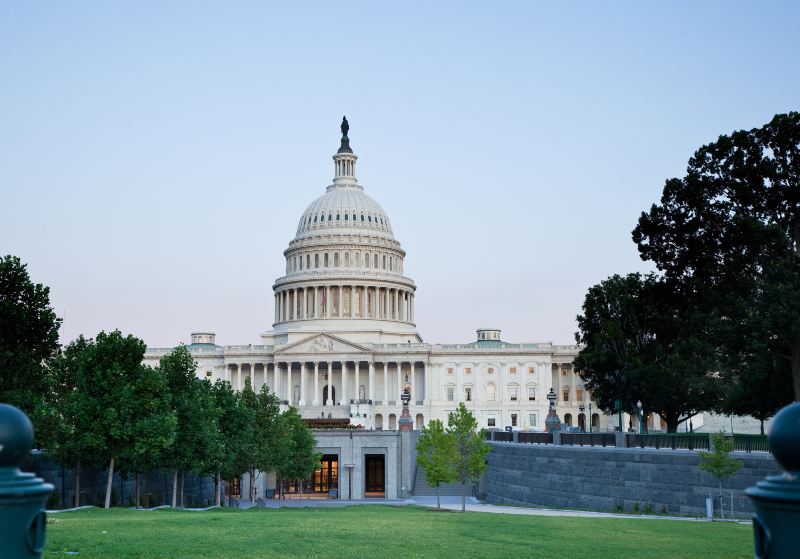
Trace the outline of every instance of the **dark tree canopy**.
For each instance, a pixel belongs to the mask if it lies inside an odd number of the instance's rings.
[[[715,370],[713,348],[707,342],[707,323],[695,311],[685,293],[676,292],[656,275],[630,274],[624,277],[616,275],[589,289],[582,308],[583,313],[577,317],[579,329],[575,340],[584,346],[575,360],[575,365],[593,397],[604,411],[613,412],[615,400],[620,400],[623,410],[634,411],[637,401],[642,401],[645,412],[657,412],[667,424],[667,429],[673,433],[680,423],[713,405],[718,397],[719,383],[711,372]]]
[[[731,381],[746,385],[755,383],[746,376],[766,374],[762,366],[744,367],[744,363],[767,362],[772,374],[793,379],[794,400],[800,400],[800,112],[774,116],[770,123],[752,130],[735,132],[699,149],[690,160],[685,178],[666,181],[661,201],[641,216],[633,234],[642,258],[654,262],[671,285],[692,285],[698,309],[718,322],[714,333],[715,341],[727,360],[721,372]],[[757,410],[762,415],[770,415],[780,407],[785,398],[775,401],[771,409]],[[737,402],[729,402],[729,408],[736,408]]]
[[[31,416],[38,438],[47,410],[45,405],[51,395],[51,387],[46,364],[59,350],[58,333],[61,322],[51,307],[49,299],[49,288],[31,281],[25,265],[15,256],[5,256],[0,261],[0,401],[17,406]]]

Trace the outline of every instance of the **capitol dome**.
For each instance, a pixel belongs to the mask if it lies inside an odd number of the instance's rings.
[[[355,177],[356,156],[350,147],[347,133],[350,125],[343,119],[341,147],[334,156],[335,172],[333,183],[307,207],[299,220],[295,236],[284,253],[286,260],[286,274],[274,282],[275,302],[275,332],[279,343],[288,343],[294,338],[305,336],[312,332],[334,332],[341,337],[360,342],[377,342],[406,343],[419,340],[414,321],[414,298],[416,286],[403,272],[405,252],[394,237],[389,217],[382,207],[366,193]]]
[[[318,234],[367,232],[393,238],[391,223],[386,213],[378,203],[364,192],[363,187],[359,185],[340,185],[334,184],[329,186],[326,193],[312,202],[305,211],[299,221],[297,231],[297,238]],[[353,231],[344,231],[348,229]]]

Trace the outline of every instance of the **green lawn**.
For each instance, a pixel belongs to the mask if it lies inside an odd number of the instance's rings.
[[[752,527],[738,524],[627,519],[534,517],[477,513],[438,512],[415,507],[359,506],[341,509],[218,510],[206,512],[177,511],[90,510],[49,515],[45,557],[67,557],[66,552],[77,552],[80,558],[154,557],[221,558],[293,557],[308,559],[335,557],[366,557],[384,559],[395,557],[496,558],[642,558],[752,558]]]

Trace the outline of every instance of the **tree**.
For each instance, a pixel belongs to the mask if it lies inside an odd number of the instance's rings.
[[[68,345],[51,360],[48,368],[51,378],[51,407],[57,420],[50,422],[51,442],[48,446],[47,454],[58,463],[69,467],[74,473],[75,482],[74,507],[80,506],[80,477],[82,465],[97,465],[97,460],[93,455],[85,437],[78,436],[92,427],[82,423],[87,418],[79,412],[77,395],[79,371],[87,349],[94,341],[80,336]]]
[[[447,434],[452,440],[455,461],[453,467],[455,474],[455,479],[461,483],[462,511],[465,512],[465,487],[467,482],[475,483],[487,468],[485,458],[491,450],[491,446],[485,439],[485,430],[477,431],[477,421],[462,401],[455,411],[451,413],[449,417]]]
[[[215,402],[220,414],[218,419],[220,448],[216,456],[217,461],[214,465],[217,472],[216,495],[215,499],[220,505],[220,487],[219,480],[227,480],[231,485],[234,478],[238,477],[247,471],[250,462],[245,459],[249,435],[249,431],[252,427],[252,419],[239,403],[239,398],[228,381],[217,380],[213,387],[213,391]]]
[[[49,304],[49,287],[31,282],[26,267],[19,258],[8,255],[0,260],[0,402],[9,403],[19,408],[29,415],[34,425],[37,446],[45,447],[52,443],[44,438],[53,430],[43,427],[50,413],[51,389],[46,364],[59,350],[58,333],[61,322]]]
[[[723,480],[733,476],[742,467],[742,462],[729,456],[730,453],[733,449],[734,443],[733,439],[727,440],[723,432],[719,432],[711,435],[711,439],[713,446],[712,452],[701,452],[699,457],[700,461],[698,467],[702,470],[708,473],[718,480],[720,495],[720,509],[721,517],[724,517],[722,485]]]
[[[719,383],[711,371],[715,370],[715,351],[707,340],[707,330],[712,326],[694,308],[691,294],[674,290],[656,275],[630,274],[626,276],[615,275],[589,289],[577,320],[579,329],[575,340],[583,346],[575,360],[575,366],[599,406],[608,413],[613,412],[615,400],[620,400],[622,408],[633,412],[638,401],[642,401],[644,413],[655,411],[666,421],[668,431],[675,432],[679,424],[699,412],[714,406],[719,400]]]
[[[276,464],[278,472],[281,478],[298,480],[301,494],[303,483],[314,471],[319,466],[321,455],[316,450],[316,439],[306,423],[302,421],[299,411],[295,407],[291,407],[282,414],[282,425],[285,430],[284,437],[290,441],[287,447],[288,452],[280,463]]]
[[[690,160],[685,178],[667,179],[660,202],[641,216],[632,234],[643,260],[652,260],[664,273],[667,282],[675,285],[691,283],[702,296],[697,299],[698,309],[707,316],[718,318],[714,340],[728,366],[721,369],[723,379],[753,384],[746,376],[764,374],[757,368],[735,366],[753,355],[774,364],[778,373],[792,378],[794,400],[800,401],[800,112],[775,115],[772,121],[760,128],[738,131],[700,148]],[[760,413],[770,415],[784,404],[782,399],[762,409]]]
[[[256,402],[254,427],[255,447],[251,474],[255,476],[255,471],[264,472],[277,471],[281,465],[291,460],[292,437],[286,435],[289,431],[280,411],[280,402],[277,396],[264,384],[256,397]],[[254,489],[255,484],[251,481],[251,500],[255,499]]]
[[[100,332],[92,343],[85,348],[77,370],[77,388],[74,394],[74,406],[77,423],[84,428],[74,434],[81,440],[77,443],[98,460],[108,464],[108,472],[105,502],[105,508],[110,508],[111,488],[116,459],[132,449],[138,412],[137,406],[141,405],[141,398],[137,391],[137,383],[149,384],[148,376],[152,373],[142,363],[146,346],[141,340],[130,335],[124,337],[119,330],[110,333]]]
[[[196,378],[196,364],[188,349],[181,345],[160,359],[158,370],[165,379],[168,393],[171,397],[171,404],[177,419],[175,437],[161,464],[173,469],[173,482],[172,507],[179,506],[178,495],[180,489],[181,500],[179,505],[183,506],[183,482],[187,471],[200,475],[213,472],[214,457],[218,450],[218,409],[207,382]],[[179,472],[181,476],[181,487],[177,486]]]
[[[454,438],[448,435],[442,422],[438,419],[434,419],[424,426],[416,443],[417,455],[417,462],[423,469],[426,481],[431,486],[436,488],[437,508],[441,509],[439,489],[441,484],[456,481],[456,472],[453,465],[457,463],[454,444]]]

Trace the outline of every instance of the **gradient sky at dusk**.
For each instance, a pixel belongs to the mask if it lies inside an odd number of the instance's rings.
[[[342,114],[348,116],[359,181],[391,216],[395,235],[408,253],[404,271],[417,282],[416,321],[425,342],[468,342],[480,326],[499,327],[507,341],[571,343],[585,290],[611,274],[653,269],[641,260],[629,236],[640,212],[658,199],[665,179],[682,174],[693,151],[723,133],[762,125],[776,113],[800,109],[800,2],[485,2],[389,3],[225,2],[17,2],[0,3],[0,253],[20,255],[34,280],[50,286],[52,304],[63,319],[62,342],[114,328],[135,334],[152,346],[175,346],[196,329],[216,331],[218,344],[257,344],[273,320],[272,282],[284,273],[283,253],[306,206],[331,182]]]

